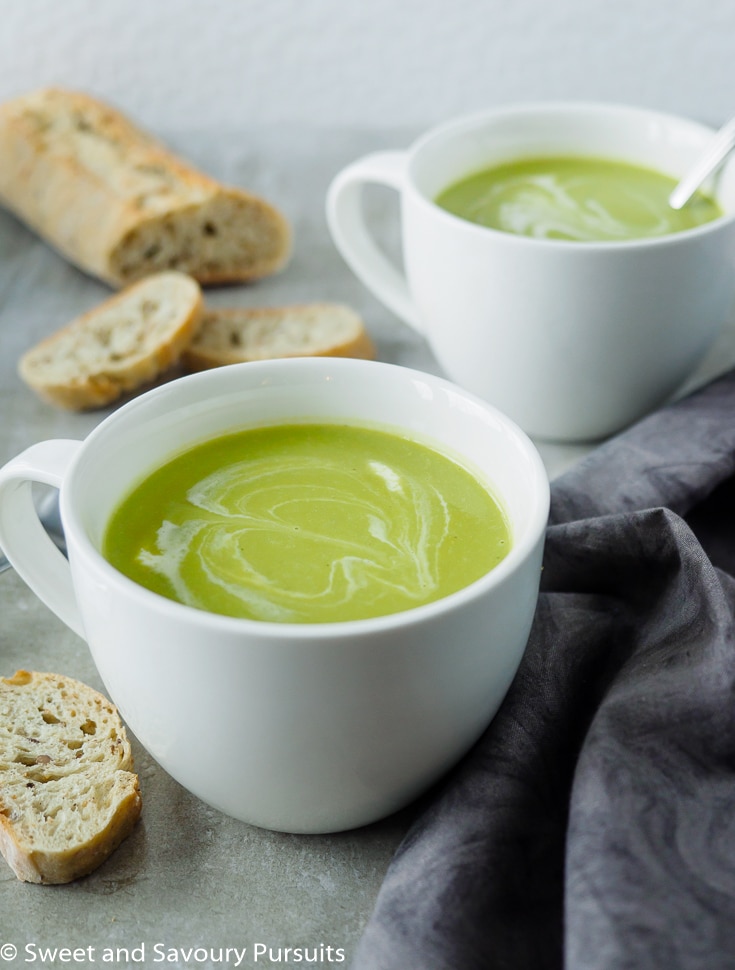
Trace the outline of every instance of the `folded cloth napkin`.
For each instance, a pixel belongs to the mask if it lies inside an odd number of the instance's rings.
[[[415,808],[417,815],[390,866],[355,956],[352,970],[613,970],[716,970],[735,967],[735,371],[653,415],[602,446],[554,483],[540,599],[528,647],[507,698],[487,731],[461,764]]]

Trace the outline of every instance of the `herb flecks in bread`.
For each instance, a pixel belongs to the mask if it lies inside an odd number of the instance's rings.
[[[29,883],[67,883],[96,869],[132,831],[141,813],[141,794],[125,729],[113,704],[97,691],[64,675],[19,671],[9,678],[0,678],[0,851],[18,878]]]
[[[74,410],[101,407],[153,380],[177,362],[199,326],[202,312],[202,296],[198,282],[183,274],[171,272],[153,275],[121,291],[79,317],[26,352],[19,362],[19,372],[24,381],[42,397],[57,405]]]
[[[348,307],[341,304],[320,302],[280,307],[205,309],[200,326],[183,356],[184,366],[194,370],[241,362],[296,356],[340,356],[372,359],[375,355],[375,349],[360,317]]]
[[[202,284],[249,281],[273,273],[284,265],[290,253],[290,227],[282,214],[261,196],[220,183],[181,159],[115,109],[87,95],[49,87],[0,104],[0,201],[78,267],[118,288],[154,272],[172,269],[190,274]]]

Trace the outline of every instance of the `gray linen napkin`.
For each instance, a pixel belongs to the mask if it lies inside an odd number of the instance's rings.
[[[643,970],[718,970],[735,966],[735,371],[653,415],[599,448],[554,483],[541,595],[528,648],[505,703],[484,735],[459,766],[414,808],[416,816],[389,869],[354,959],[352,970],[590,970],[620,968]]]

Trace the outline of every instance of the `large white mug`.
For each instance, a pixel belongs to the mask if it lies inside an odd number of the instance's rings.
[[[474,224],[451,214],[434,203],[437,194],[466,175],[501,163],[537,156],[591,156],[637,164],[679,179],[714,134],[711,128],[681,118],[632,107],[582,103],[547,103],[505,107],[451,122],[424,135],[407,151],[383,151],[355,161],[335,177],[327,196],[327,219],[335,244],[356,275],[389,308],[424,335],[448,377],[499,407],[532,435],[559,440],[592,440],[611,434],[640,417],[672,395],[704,355],[732,311],[735,294],[735,159],[722,168],[713,189],[724,216],[694,229],[654,238],[614,242],[575,242],[524,237]],[[399,191],[405,277],[376,244],[363,213],[362,188],[367,183],[385,184]]]
[[[295,832],[326,832],[365,824],[400,808],[432,783],[471,746],[493,716],[515,674],[527,641],[537,598],[549,497],[547,477],[537,451],[523,432],[494,408],[442,379],[392,365],[345,359],[295,359],[234,365],[183,378],[146,393],[107,417],[85,441],[55,440],[35,444],[0,470],[0,544],[20,575],[52,610],[87,642],[105,686],[135,735],[155,759],[188,789],[222,811],[260,826]],[[397,614],[358,621],[309,624],[269,623],[217,615],[174,602],[139,586],[112,567],[101,554],[102,537],[113,510],[135,482],[191,444],[238,429],[300,420],[366,423],[433,443],[492,483],[509,520],[512,546],[505,560],[478,580],[441,600]],[[31,494],[33,481],[58,487],[69,562],[47,537],[36,514]]]

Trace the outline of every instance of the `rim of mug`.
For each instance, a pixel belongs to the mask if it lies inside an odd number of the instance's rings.
[[[173,393],[184,384],[218,382],[217,368],[183,376],[156,387],[121,406],[93,429],[72,461],[61,485],[59,499],[62,522],[70,522],[75,529],[72,547],[109,581],[163,613],[171,613],[199,626],[236,633],[251,632],[272,641],[297,639],[320,640],[364,636],[430,622],[438,615],[450,613],[502,583],[523,565],[547,529],[550,504],[550,484],[541,456],[528,435],[504,412],[445,378],[393,363],[347,358],[285,358],[228,365],[232,373],[243,368],[310,369],[323,365],[345,369],[378,368],[402,373],[408,379],[417,378],[458,394],[466,401],[492,415],[524,455],[533,477],[534,507],[529,509],[527,528],[500,563],[471,583],[434,601],[397,612],[361,619],[312,623],[306,622],[292,623],[235,617],[194,607],[155,593],[126,576],[109,563],[89,536],[69,490],[84,453],[98,439],[113,433],[114,426],[157,399]],[[431,445],[431,435],[425,435],[426,444]],[[441,442],[434,442],[437,448],[443,449]],[[401,424],[396,422],[394,428],[400,430]]]
[[[473,129],[493,120],[542,113],[549,115],[565,113],[590,114],[594,112],[622,117],[627,115],[671,125],[677,125],[703,137],[714,136],[716,129],[708,124],[675,114],[617,102],[573,101],[555,101],[520,102],[477,111],[456,117],[434,126],[417,138],[407,149],[408,157],[406,187],[419,203],[436,217],[472,235],[502,237],[508,245],[550,247],[554,249],[612,251],[679,245],[695,236],[707,235],[735,221],[735,202],[731,210],[706,223],[672,233],[649,237],[618,240],[572,240],[539,238],[517,234],[471,222],[444,209],[416,184],[414,169],[421,153],[432,149],[433,145],[460,132]],[[735,165],[735,153],[723,164],[722,169]]]

